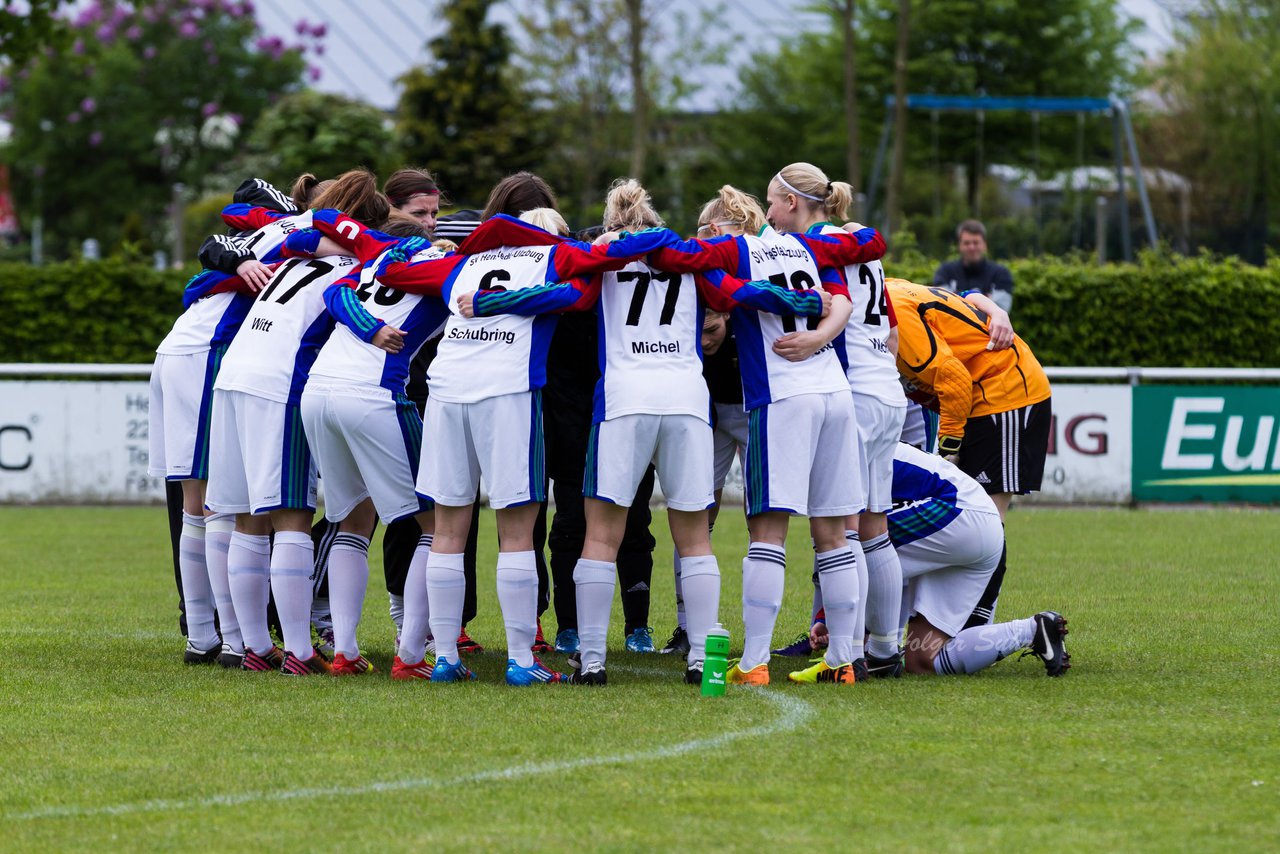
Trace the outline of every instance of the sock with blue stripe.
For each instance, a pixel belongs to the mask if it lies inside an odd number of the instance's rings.
[[[575,567],[573,575],[575,588],[581,659],[583,665],[604,662],[606,653],[606,641],[616,583],[616,563],[580,558]]]
[[[267,619],[268,602],[270,597],[270,538],[266,535],[250,535],[235,530],[230,539],[228,553],[228,572],[229,590],[240,627],[245,648],[259,654],[266,654],[273,646]]]
[[[1035,628],[1034,617],[1000,624],[964,629],[942,647],[934,661],[935,672],[941,675],[972,674],[988,667],[1012,653],[1029,646],[1034,638]]]
[[[206,518],[206,565],[223,643],[229,646],[232,653],[239,654],[243,653],[243,640],[230,591],[228,573],[229,546],[234,529],[234,516],[230,514],[214,514]]]
[[[858,590],[857,558],[848,546],[816,554],[816,560],[830,642],[825,657],[827,664],[833,667],[850,664],[854,659],[854,649],[853,638],[859,605]]]
[[[866,605],[866,622],[869,635],[868,654],[881,659],[891,658],[898,655],[901,645],[901,634],[902,624],[899,620],[903,588],[902,567],[896,551],[886,533],[870,539],[863,545],[869,583]]]
[[[354,660],[359,654],[357,631],[362,611],[369,573],[368,558],[369,540],[357,534],[340,532],[334,540],[329,553],[329,595],[333,624],[335,651],[341,653],[349,660]]]
[[[867,630],[866,611],[869,584],[868,567],[858,531],[846,530],[845,538],[856,560],[855,567],[858,585],[858,603],[855,610],[855,623],[852,638],[852,655],[855,660],[865,656],[864,647]]]
[[[270,562],[270,584],[281,626],[285,650],[292,653],[300,660],[309,660],[314,652],[311,640],[310,621],[313,592],[312,577],[314,570],[314,546],[309,532],[276,531]]]
[[[433,538],[431,534],[422,534],[408,567],[402,601],[402,615],[403,625],[400,632],[400,645],[398,654],[402,661],[408,664],[415,664],[423,661],[427,639],[430,633],[430,609],[427,588],[427,567]],[[452,660],[456,662],[456,640],[459,633],[455,632],[453,636],[455,647],[455,656]]]
[[[747,557],[743,560],[743,594],[744,650],[739,666],[744,672],[768,661],[776,619],[781,605],[785,583],[785,550],[783,546],[757,542],[750,544]]]
[[[533,550],[517,552],[500,552],[498,557],[497,576],[497,592],[506,631],[508,646],[508,658],[514,660],[519,667],[532,667],[534,662],[532,647],[536,635],[538,582],[535,556]]]
[[[460,662],[456,643],[461,630],[466,588],[466,581],[464,567],[464,553],[443,554],[432,551],[428,555],[425,571],[425,581],[430,608],[429,617],[430,632],[435,638],[437,659],[443,658],[454,664]],[[406,643],[402,635],[402,650]],[[416,647],[408,651],[413,654]]]
[[[208,650],[221,645],[215,628],[214,610],[215,605],[206,562],[206,531],[204,515],[194,515],[183,512],[181,534],[179,540],[179,566],[188,633],[188,640],[193,649]]]

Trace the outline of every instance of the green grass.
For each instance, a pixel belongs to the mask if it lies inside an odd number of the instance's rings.
[[[361,638],[382,673],[365,679],[295,679],[182,666],[163,512],[155,509],[4,508],[0,518],[0,850],[638,850],[642,849],[987,850],[1039,845],[1035,850],[1197,849],[1274,850],[1280,846],[1280,699],[1275,610],[1280,597],[1275,513],[1235,511],[1156,512],[1043,510],[1015,512],[1010,521],[1010,567],[1000,611],[1007,618],[1055,607],[1070,616],[1073,670],[1051,681],[1035,660],[1008,660],[973,678],[911,678],[834,691],[786,685],[787,661],[774,660],[772,688],[707,701],[679,682],[680,661],[621,653],[620,614],[615,612],[609,688],[592,692],[551,686],[516,691],[501,685],[502,652],[478,657],[479,683],[453,686],[393,683],[387,678],[392,634],[376,564]],[[741,521],[727,513],[715,532],[725,582],[721,613],[740,640],[740,562],[745,545]],[[797,524],[790,547],[792,570],[778,642],[802,628],[808,609],[807,541]],[[503,646],[491,561],[482,553],[480,616],[471,633],[492,648]],[[653,589],[655,635],[664,637],[673,622],[668,542],[659,541]]]

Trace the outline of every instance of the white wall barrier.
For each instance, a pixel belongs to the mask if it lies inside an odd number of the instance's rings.
[[[149,365],[31,365],[0,365],[0,377],[90,376],[94,381],[0,379],[0,503],[139,503],[163,501],[163,480],[148,477],[148,384],[144,379],[109,380],[105,377],[148,377]],[[1134,470],[1140,471],[1140,500],[1275,500],[1280,479],[1280,436],[1267,471],[1240,473],[1230,467],[1187,473],[1145,462],[1154,443],[1165,442],[1173,422],[1158,387],[1136,386],[1143,379],[1277,383],[1280,369],[1051,368],[1054,421],[1042,492],[1028,500],[1044,503],[1127,503],[1134,499]],[[1212,444],[1202,436],[1235,436],[1232,461],[1242,454],[1240,433],[1269,435],[1280,414],[1268,390],[1242,410],[1252,421],[1234,429],[1225,414],[1222,429],[1194,424],[1183,443],[1192,450]],[[742,475],[736,463],[725,492],[727,502],[742,502]],[[1127,380],[1125,385],[1079,384],[1070,380]],[[1216,393],[1213,386],[1199,386],[1186,393]],[[1220,394],[1245,394],[1237,386]],[[1266,449],[1247,458],[1269,456]]]

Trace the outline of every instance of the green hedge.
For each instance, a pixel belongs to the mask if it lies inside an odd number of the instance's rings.
[[[1133,264],[1098,265],[1054,259],[1021,260],[1010,263],[1016,285],[1013,318],[1015,327],[1047,366],[1280,367],[1280,259],[1262,268],[1206,256],[1168,259],[1150,255]],[[0,362],[147,362],[181,310],[181,291],[192,270],[158,272],[143,264],[113,259],[95,263],[64,263],[35,268],[22,264],[0,263],[0,313],[5,329],[0,338]],[[916,258],[885,264],[888,275],[929,283],[936,264]]]
[[[0,362],[145,363],[153,361],[155,348],[180,313],[183,288],[192,271],[159,271],[136,260],[114,258],[98,262],[65,262],[36,267],[14,263],[0,264],[0,317],[5,331],[0,336]]]

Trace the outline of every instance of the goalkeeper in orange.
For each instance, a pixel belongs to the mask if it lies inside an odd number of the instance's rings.
[[[1003,520],[1013,496],[1040,490],[1051,427],[1051,388],[1044,370],[1024,340],[1012,334],[1012,343],[1004,346],[1011,332],[1004,312],[979,293],[957,295],[941,288],[924,286],[892,278],[885,281],[898,321],[897,365],[910,396],[940,413],[938,452],[951,459],[990,494]],[[968,626],[991,623],[1006,565],[1003,555],[990,584],[970,618]],[[1002,323],[991,324],[991,315],[998,315]],[[997,334],[997,325],[1003,328],[1005,336]]]

